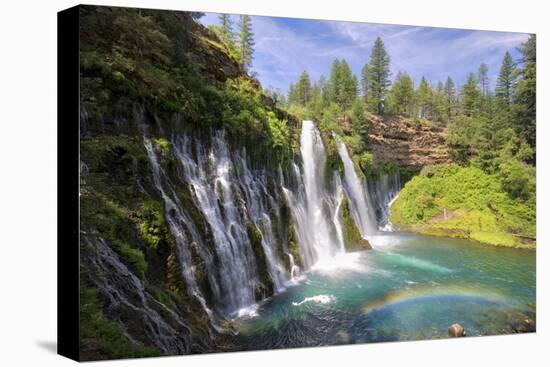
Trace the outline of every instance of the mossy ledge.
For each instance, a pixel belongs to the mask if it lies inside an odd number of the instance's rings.
[[[358,251],[372,249],[372,247],[368,241],[368,240],[362,237],[353,218],[351,216],[349,209],[349,205],[347,197],[344,196],[341,206],[342,222],[344,240],[345,246],[347,251]]]

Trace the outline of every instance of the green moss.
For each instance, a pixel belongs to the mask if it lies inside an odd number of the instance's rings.
[[[185,184],[180,184],[175,188],[176,194],[182,205],[187,211],[193,221],[202,233],[205,233],[207,230],[205,220],[202,213],[196,205],[193,199],[191,191],[191,187]]]
[[[157,148],[158,149],[164,154],[162,155],[168,156],[170,153],[170,142],[165,138],[159,137],[153,139],[153,142]]]
[[[343,233],[344,239],[344,244],[347,250],[354,251],[361,250],[370,249],[372,248],[367,240],[362,237],[360,232],[349,210],[349,206],[348,202],[347,197],[344,196],[341,206],[342,220]]]
[[[276,253],[279,260],[286,270],[290,273],[290,262],[288,257],[286,253],[284,252],[283,243],[286,239],[284,241],[281,237],[281,231],[279,217],[277,214],[276,210],[272,210],[269,214],[271,223],[271,230],[273,234],[276,246]]]
[[[252,223],[247,223],[247,231],[251,246],[255,256],[258,273],[261,281],[264,286],[266,294],[260,295],[256,298],[265,298],[265,296],[273,294],[274,285],[268,271],[266,259],[264,251],[262,244],[262,234],[260,230]]]
[[[143,253],[140,249],[134,248],[129,244],[124,242],[120,243],[117,241],[113,241],[115,249],[120,255],[124,262],[134,269],[141,278],[144,278],[144,275],[147,268],[147,263]]]
[[[142,140],[136,137],[123,135],[110,136],[106,135],[97,137],[80,139],[80,158],[88,167],[87,173],[83,178],[84,183],[82,186],[85,191],[87,187],[92,187],[97,191],[103,193],[116,203],[128,208],[133,207],[142,195],[138,188],[138,178],[142,186],[152,187],[150,164]]]
[[[289,221],[288,234],[288,248],[294,259],[295,264],[301,268],[303,268],[302,260],[300,254],[298,241],[297,241],[294,228],[292,221]]]
[[[86,231],[99,232],[104,238],[108,240],[124,262],[132,268],[143,279],[147,266],[143,252],[136,247],[136,235],[134,231],[135,226],[134,222],[130,219],[128,212],[111,201],[104,196],[99,194],[90,194],[81,197],[80,203],[81,207],[81,228]]]

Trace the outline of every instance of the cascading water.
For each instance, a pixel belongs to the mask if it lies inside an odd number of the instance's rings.
[[[292,163],[292,170],[295,186],[293,190],[283,188],[290,208],[295,230],[300,246],[300,253],[303,265],[308,269],[315,265],[318,261],[329,259],[338,253],[344,252],[344,245],[341,234],[341,226],[337,221],[337,209],[341,201],[332,194],[325,188],[324,181],[326,154],[322,140],[319,132],[311,121],[303,121],[300,141],[303,167],[303,175],[296,163]]]
[[[274,199],[267,189],[265,171],[258,171],[253,175],[249,169],[245,158],[241,155],[236,155],[235,159],[240,166],[242,173],[238,178],[245,194],[248,211],[248,215],[262,235],[262,247],[265,253],[268,271],[277,291],[284,291],[284,285],[287,280],[285,275],[286,271],[279,261],[276,256],[276,244],[272,228],[271,218],[269,214],[269,209],[275,209],[276,203]],[[290,276],[293,277],[292,260],[291,262]]]
[[[393,227],[390,220],[390,212],[391,206],[398,196],[401,188],[401,181],[399,172],[393,173],[381,173],[377,180],[370,180],[366,183],[366,187],[369,198],[369,201],[373,203],[376,211],[376,216],[378,220],[378,228],[382,231],[392,231]]]
[[[344,178],[344,186],[349,200],[350,212],[358,227],[363,238],[373,234],[377,229],[376,221],[372,209],[369,205],[368,196],[355,170],[354,164],[350,157],[346,147],[342,140],[337,136],[337,148],[344,166],[345,175]]]
[[[256,263],[247,233],[245,222],[241,215],[235,202],[241,199],[238,189],[235,185],[234,168],[221,130],[213,136],[212,149],[208,153],[202,145],[197,145],[195,156],[192,151],[193,144],[188,137],[184,136],[173,137],[172,143],[176,156],[182,165],[183,171],[183,179],[191,185],[192,191],[198,207],[202,212],[212,231],[214,245],[219,261],[218,268],[221,292],[218,301],[225,315],[232,315],[242,309],[248,308],[255,304],[255,292],[260,283],[258,278]]]
[[[155,298],[149,291],[143,281],[130,270],[120,259],[118,255],[103,238],[94,236],[81,235],[81,240],[87,250],[81,253],[82,264],[90,270],[86,273],[90,280],[101,293],[108,306],[105,312],[110,315],[115,315],[114,320],[120,324],[125,326],[125,319],[132,318],[139,321],[135,326],[125,331],[125,336],[134,343],[150,343],[165,353],[174,354],[189,353],[192,342],[192,331],[180,314],[175,312]]]
[[[207,271],[208,301],[217,313],[229,318],[240,314],[242,310],[252,310],[266,284],[260,277],[259,264],[249,233],[251,227],[261,235],[261,250],[265,258],[265,266],[275,292],[283,291],[291,278],[295,278],[300,270],[285,241],[277,243],[272,221],[274,217],[280,224],[279,205],[281,194],[286,197],[297,241],[301,264],[305,270],[317,267],[330,268],[345,251],[341,209],[344,195],[348,196],[351,213],[363,237],[375,232],[376,226],[369,199],[380,206],[387,205],[399,187],[398,181],[388,178],[364,187],[357,175],[344,143],[338,138],[338,150],[345,167],[344,184],[337,172],[333,172],[330,181],[325,178],[326,153],[320,133],[311,121],[303,121],[300,141],[301,160],[294,161],[286,175],[279,169],[279,182],[272,181],[265,169],[250,169],[245,152],[229,153],[223,131],[214,132],[210,144],[199,144],[189,135],[174,135],[171,140],[172,153],[180,164],[179,179],[183,182],[173,183],[163,169],[150,139],[145,135],[144,144],[151,163],[154,183],[164,202],[167,224],[177,243],[176,252],[189,293],[198,299],[213,321],[214,317],[201,290],[205,284],[197,285],[194,254],[198,254]],[[179,184],[188,186],[193,202],[207,224],[209,237],[199,231],[187,208],[181,203],[175,187]],[[282,264],[281,255],[288,257],[288,270]],[[388,218],[385,210],[383,218]]]
[[[182,270],[182,274],[189,294],[197,298],[215,326],[212,312],[208,306],[197,284],[191,257],[192,257],[190,247],[194,245],[202,259],[207,265],[211,291],[215,296],[219,297],[220,293],[219,287],[214,276],[214,268],[212,256],[208,251],[200,236],[198,231],[193,222],[179,201],[171,185],[159,163],[151,141],[148,137],[144,136],[144,145],[151,163],[154,185],[161,195],[165,206],[166,220],[169,228],[177,244],[176,253]],[[163,185],[163,181],[167,187],[168,194]]]

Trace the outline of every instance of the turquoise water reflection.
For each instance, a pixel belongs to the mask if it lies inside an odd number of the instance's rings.
[[[239,335],[247,349],[279,348],[433,338],[446,337],[448,328],[453,323],[460,323],[469,335],[492,335],[512,332],[517,321],[535,317],[535,251],[491,247],[464,240],[449,239],[393,232],[372,239],[375,250],[359,253],[352,253],[335,260],[334,265],[311,271],[295,285],[267,300],[259,308],[256,316],[238,320]]]

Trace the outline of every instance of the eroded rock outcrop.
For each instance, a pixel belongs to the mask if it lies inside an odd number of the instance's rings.
[[[443,128],[437,127],[433,127],[417,123],[409,119],[389,117],[383,117],[373,115],[369,117],[368,149],[374,154],[375,164],[380,165],[392,164],[413,170],[420,170],[424,166],[436,164],[449,163],[450,161],[447,148],[445,144],[445,132]]]

